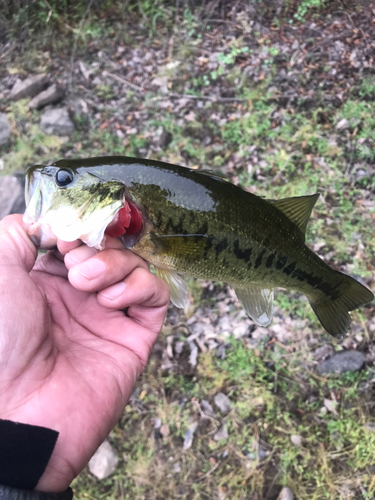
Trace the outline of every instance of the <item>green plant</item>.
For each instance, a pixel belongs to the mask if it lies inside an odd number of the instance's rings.
[[[358,93],[360,97],[365,98],[370,98],[374,99],[375,97],[375,82],[374,78],[365,78],[362,82]]]
[[[309,12],[319,9],[325,6],[326,2],[326,0],[301,0],[300,4],[298,6],[297,11],[294,15],[295,18],[299,21],[303,21]]]

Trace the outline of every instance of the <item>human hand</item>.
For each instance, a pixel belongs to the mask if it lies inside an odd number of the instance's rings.
[[[63,491],[85,466],[95,451],[116,423],[129,399],[137,378],[145,367],[153,345],[162,326],[169,302],[169,289],[163,281],[149,272],[147,263],[133,253],[124,249],[119,241],[110,238],[104,251],[100,252],[76,242],[70,243],[58,242],[59,253],[50,251],[35,263],[37,251],[27,234],[20,215],[12,215],[0,220],[0,418],[49,428],[59,432],[57,443],[46,469],[37,486],[38,490],[49,492]]]

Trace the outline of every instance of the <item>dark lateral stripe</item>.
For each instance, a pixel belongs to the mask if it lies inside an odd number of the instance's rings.
[[[282,269],[282,272],[289,276],[294,271],[296,266],[296,262],[294,262],[286,266]]]
[[[245,261],[245,263],[249,263],[250,261],[252,250],[251,248],[245,248],[244,250],[240,248],[238,239],[237,238],[234,242],[233,251],[235,255],[237,258]]]
[[[255,266],[254,264],[255,269],[259,267],[260,267],[261,263],[262,265],[263,258],[266,252],[266,249],[263,249],[259,254],[257,257],[256,261],[255,262]]]
[[[306,281],[309,285],[323,292],[328,297],[332,300],[336,299],[340,296],[340,292],[338,288],[324,281],[324,279],[306,271],[299,269],[294,269],[292,273],[292,278],[295,278],[302,282],[302,281]],[[288,268],[289,268],[293,265],[291,264],[284,269],[283,268],[283,272]]]
[[[270,268],[272,265],[273,261],[275,257],[275,254],[270,254],[267,259],[265,264],[267,268]]]
[[[219,241],[215,246],[215,252],[217,255],[228,248],[228,242],[227,238],[223,238],[225,239]]]
[[[281,255],[279,256],[278,256],[275,267],[276,267],[277,270],[281,270],[285,266],[287,262],[287,258]]]

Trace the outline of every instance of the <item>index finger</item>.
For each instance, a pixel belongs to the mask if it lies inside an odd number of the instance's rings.
[[[58,250],[63,257],[69,252],[74,249],[85,244],[79,239],[71,242],[67,242],[60,239],[57,239],[57,246]],[[119,238],[114,238],[107,236],[105,238],[105,249],[112,248],[121,249],[125,248],[123,244]]]

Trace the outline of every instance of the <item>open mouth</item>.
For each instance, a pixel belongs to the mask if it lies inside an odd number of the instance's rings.
[[[111,237],[119,237],[126,248],[131,248],[138,240],[141,235],[143,226],[143,218],[140,211],[132,202],[125,200],[124,207],[119,210],[112,221],[108,225],[105,231],[105,234]]]

